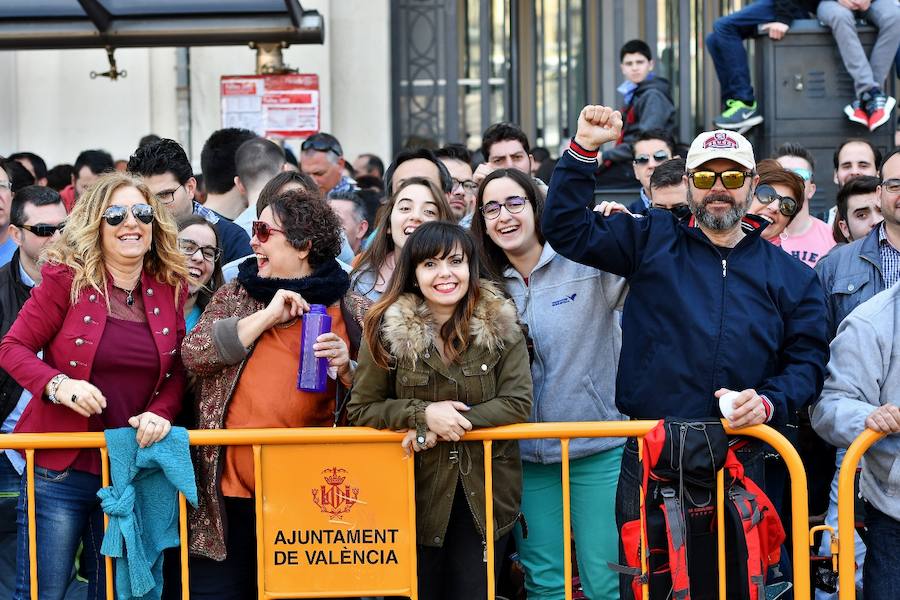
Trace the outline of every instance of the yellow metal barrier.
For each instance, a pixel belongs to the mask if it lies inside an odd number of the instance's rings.
[[[875,443],[885,436],[867,428],[848,448],[841,465],[838,483],[838,533],[837,538],[838,556],[839,600],[855,600],[856,596],[855,571],[855,537],[852,533],[855,529],[854,488],[856,469],[863,454]]]
[[[643,437],[658,421],[621,421],[613,422],[555,423],[523,424],[467,432],[466,441],[482,441],[485,449],[485,485],[487,497],[492,497],[493,482],[491,456],[492,442],[498,440],[557,438],[561,440],[562,456],[564,563],[566,587],[565,598],[571,600],[571,518],[569,502],[569,439],[592,437]],[[403,434],[364,428],[307,428],[291,429],[202,430],[190,432],[190,445],[222,445],[249,446],[253,448],[257,489],[261,489],[262,464],[261,449],[265,446],[323,444],[399,443]],[[776,431],[766,426],[756,426],[736,431],[726,427],[726,433],[757,438],[773,447],[783,458],[791,479],[792,495],[792,526],[794,599],[810,600],[809,561],[795,559],[808,555],[806,476],[801,460],[791,444]],[[28,518],[32,525],[34,520],[33,471],[34,450],[66,448],[100,448],[103,455],[103,486],[109,485],[108,458],[105,453],[105,441],[102,433],[49,434],[9,434],[4,437],[4,448],[26,449],[28,485]],[[258,547],[258,583],[260,600],[288,596],[266,593],[262,542],[263,502],[259,492],[256,500]],[[486,501],[487,575],[490,583],[494,577],[493,505]],[[725,555],[723,511],[719,509],[719,582],[720,598],[725,598]],[[31,565],[32,599],[37,600],[37,571],[34,534],[35,527],[29,528]],[[412,576],[409,590],[373,590],[363,595],[398,594],[405,592],[414,600],[418,597],[415,582],[415,551],[412,553]],[[181,543],[183,599],[189,597],[187,544]],[[180,497],[180,538],[185,541],[187,534],[185,500]],[[107,599],[113,599],[112,570],[107,557]],[[722,506],[724,493],[723,478],[720,471],[717,481],[717,502]],[[410,498],[414,493],[414,479],[410,460],[407,481]],[[409,519],[410,531],[415,532],[414,501]],[[294,595],[288,597],[326,597],[332,594],[317,593],[313,595]],[[494,587],[489,584],[488,599],[495,600]],[[847,555],[842,544],[840,557],[849,556],[852,565],[852,550]],[[845,463],[852,457],[859,457],[849,451]],[[335,591],[336,596],[347,596],[344,592]]]

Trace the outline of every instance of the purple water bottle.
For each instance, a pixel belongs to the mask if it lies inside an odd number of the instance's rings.
[[[331,331],[331,318],[326,311],[326,306],[319,304],[311,304],[309,312],[304,315],[302,321],[300,357],[297,386],[298,390],[312,392],[324,392],[327,387],[327,374],[328,362],[327,358],[316,358],[313,347],[318,336]]]

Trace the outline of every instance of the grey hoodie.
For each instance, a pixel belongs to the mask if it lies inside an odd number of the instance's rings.
[[[821,396],[811,413],[812,426],[821,437],[835,446],[848,447],[865,428],[865,420],[877,407],[889,403],[900,404],[900,300],[900,285],[896,285],[862,304],[843,320],[831,345],[831,357],[827,367],[828,373]],[[879,510],[895,519],[900,521],[900,435],[891,435],[875,444],[864,456],[860,486],[861,494]]]
[[[530,275],[528,286],[517,271],[509,266],[504,273],[506,290],[515,302],[521,320],[527,324],[534,347],[534,359],[531,369],[534,388],[531,422],[617,421],[627,419],[615,408],[615,383],[622,338],[619,313],[627,292],[627,283],[623,278],[571,261],[556,253],[549,244],[545,244],[540,259]],[[561,450],[559,440],[520,440],[522,460],[538,463],[561,463]],[[580,458],[622,445],[625,440],[621,438],[574,439],[570,444],[570,459]]]

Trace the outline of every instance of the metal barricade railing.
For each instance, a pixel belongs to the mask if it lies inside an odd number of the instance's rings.
[[[482,441],[484,448],[485,492],[487,498],[493,498],[492,443],[499,440],[560,438],[562,455],[562,484],[565,599],[572,599],[571,522],[569,477],[569,440],[576,438],[601,437],[644,437],[658,421],[618,421],[613,422],[555,423],[523,424],[470,431],[465,435],[465,441]],[[289,429],[199,430],[190,432],[190,445],[250,446],[253,450],[256,484],[260,485],[262,468],[261,450],[263,446],[318,444],[400,443],[402,434],[365,428],[304,428]],[[24,450],[26,454],[27,498],[31,587],[32,600],[38,599],[34,516],[34,450],[72,448],[99,448],[101,453],[103,487],[109,485],[108,459],[103,433],[49,434],[9,434],[4,436],[3,447]],[[806,475],[800,457],[787,439],[768,426],[755,426],[736,431],[726,427],[726,433],[756,438],[770,445],[783,458],[791,480],[792,548],[794,557],[807,557],[808,515]],[[724,482],[721,470],[717,476],[719,597],[726,598],[724,523]],[[182,598],[189,599],[186,502],[179,494],[182,577]],[[262,494],[256,494],[258,571],[258,591],[260,600],[284,596],[266,594],[263,564],[262,523]],[[793,560],[794,599],[808,600],[810,596],[809,560]],[[493,502],[486,502],[487,581],[494,582],[494,559]],[[111,559],[107,557],[106,582],[108,600],[113,598]],[[488,585],[488,599],[495,600],[494,585]],[[418,596],[414,580],[409,593],[413,600]],[[411,465],[408,492],[414,494]],[[414,530],[414,502],[409,521]],[[643,572],[646,572],[645,556],[642,551]],[[317,593],[314,597],[325,597],[329,594]],[[411,571],[415,572],[415,552]],[[854,455],[849,451],[845,463]],[[644,598],[649,595],[645,583]],[[841,560],[845,556],[842,545]]]
[[[838,482],[838,531],[832,533],[833,539],[837,536],[839,600],[854,600],[856,596],[855,576],[856,572],[855,557],[855,507],[854,495],[856,470],[862,456],[870,447],[886,435],[868,429],[855,439],[848,449],[841,464]]]

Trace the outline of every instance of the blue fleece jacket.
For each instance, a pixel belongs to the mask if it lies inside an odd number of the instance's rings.
[[[534,350],[534,359],[531,366],[534,393],[531,422],[615,421],[626,419],[615,407],[615,380],[622,339],[619,311],[625,301],[627,286],[623,278],[571,261],[557,254],[550,244],[544,244],[540,259],[530,274],[527,286],[520,273],[510,266],[504,270],[504,281],[507,292],[515,302],[521,321],[527,325]],[[559,439],[520,440],[521,460],[537,463],[559,463],[562,459]],[[569,457],[574,460],[623,445],[624,438],[581,438],[571,440]]]
[[[116,594],[119,599],[158,600],[162,593],[162,573],[163,549],[179,545],[177,492],[181,491],[192,506],[197,507],[197,494],[194,472],[189,451],[188,431],[175,426],[164,439],[146,448],[139,448],[132,428],[107,429],[105,436],[109,454],[112,485],[97,491],[103,510],[111,518],[100,550],[104,555],[116,558]]]

